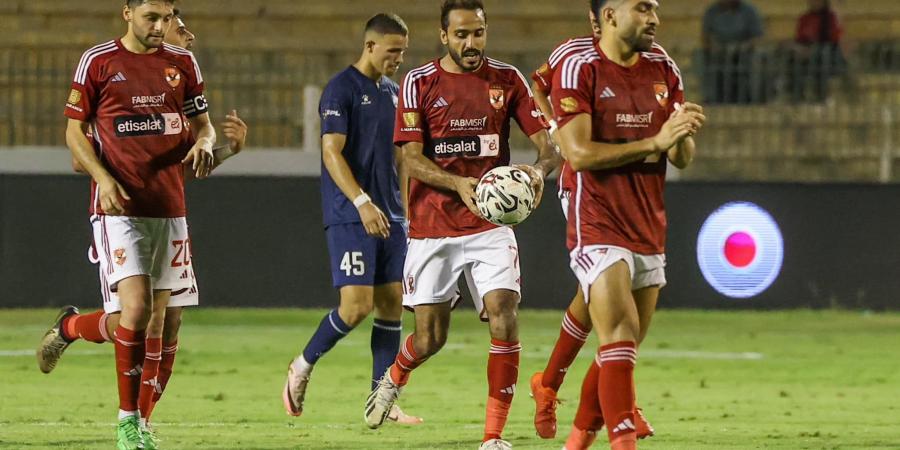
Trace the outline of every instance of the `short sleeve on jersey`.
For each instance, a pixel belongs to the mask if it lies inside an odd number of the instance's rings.
[[[97,78],[98,69],[95,60],[98,56],[115,51],[117,46],[111,41],[92,48],[84,52],[75,71],[68,96],[66,102],[65,115],[70,118],[82,121],[88,121],[95,115],[99,92]]]
[[[417,142],[424,143],[425,133],[424,119],[420,102],[423,94],[419,81],[437,70],[432,65],[427,65],[410,71],[404,78],[401,88],[395,120],[394,145],[401,146],[408,142]]]
[[[593,69],[588,58],[578,56],[569,58],[563,63],[561,69],[555,71],[551,93],[551,100],[558,125],[562,127],[576,116],[580,114],[591,114],[593,102],[593,88],[594,78],[592,74]]]
[[[545,95],[549,95],[552,85],[553,72],[548,63],[545,63],[532,73],[531,79],[536,82],[536,86],[541,94]]]
[[[337,83],[333,81],[326,86],[320,100],[319,109],[319,113],[321,121],[321,135],[332,133],[347,135],[348,133],[350,116],[352,101],[352,93],[347,86],[336,86]]]
[[[191,72],[188,77],[188,84],[185,94],[185,100],[183,106],[184,114],[189,118],[208,112],[208,103],[203,93],[204,83],[202,75],[195,57],[192,53],[188,52],[190,63],[189,67]]]
[[[530,88],[526,83],[524,76],[517,69],[513,69],[516,70],[517,78],[513,93],[513,99],[515,103],[512,106],[515,120],[519,125],[522,131],[528,136],[548,128],[547,123],[534,101],[533,95]]]

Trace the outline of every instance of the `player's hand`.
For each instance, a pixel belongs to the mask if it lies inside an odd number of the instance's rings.
[[[699,120],[699,124],[693,131],[690,135],[691,137],[698,132],[702,127],[705,123],[706,118],[704,114],[704,110],[701,105],[689,102],[686,102],[682,105],[676,105],[677,110],[676,114],[687,113],[693,113],[697,114],[696,118]]]
[[[385,214],[373,203],[369,201],[359,207],[358,210],[360,217],[367,234],[375,238],[387,239],[390,235],[390,224]]]
[[[544,186],[543,174],[532,166],[528,165],[515,165],[512,167],[522,170],[527,173],[531,181],[530,183],[535,195],[532,210],[536,209],[542,198]]]
[[[701,113],[694,111],[686,111],[682,109],[671,115],[669,119],[664,123],[659,133],[653,138],[654,146],[657,152],[664,152],[682,140],[692,135],[699,130],[705,120],[705,116]]]
[[[230,149],[233,155],[239,153],[244,147],[248,129],[247,125],[243,121],[238,115],[236,110],[232,110],[228,115],[227,113],[225,120],[221,125],[225,136],[228,140]]]
[[[483,217],[478,209],[476,201],[475,189],[479,180],[472,177],[457,177],[455,185],[455,189],[464,203],[475,216],[483,219]]]
[[[192,169],[196,178],[201,179],[206,178],[209,174],[214,165],[214,157],[211,145],[202,141],[198,141],[189,151],[186,157],[182,160],[182,164],[191,164]]]
[[[101,206],[104,212],[109,215],[124,215],[125,209],[123,205],[125,201],[129,201],[130,197],[120,183],[110,176],[110,177],[97,183],[98,194]]]

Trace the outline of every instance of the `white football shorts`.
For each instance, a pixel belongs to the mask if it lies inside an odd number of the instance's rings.
[[[415,239],[410,239],[404,267],[403,293],[403,306],[410,308],[420,305],[444,303],[450,301],[454,306],[460,299],[457,284],[460,275],[464,275],[478,313],[483,320],[487,318],[483,305],[483,298],[486,293],[500,288],[520,293],[521,278],[517,243],[513,230],[508,227],[500,227],[476,234],[456,237]]]
[[[652,286],[664,287],[666,283],[665,272],[666,259],[664,254],[641,255],[621,247],[604,245],[591,245],[570,252],[570,266],[579,282],[586,302],[589,302],[589,289],[592,283],[607,269],[620,260],[625,261],[631,275],[632,291]]]
[[[186,218],[152,218],[98,215],[91,218],[94,240],[88,256],[91,261],[98,264],[100,279],[100,286],[105,312],[110,313],[121,312],[121,305],[116,291],[118,282],[132,276],[150,276],[152,290],[172,290],[169,307],[192,306],[200,303],[191,258],[191,249]]]

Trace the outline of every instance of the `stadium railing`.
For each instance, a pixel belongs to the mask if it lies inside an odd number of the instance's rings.
[[[824,49],[810,49],[805,59],[787,45],[769,44],[752,48],[727,48],[714,55],[688,46],[667,48],[682,69],[689,98],[706,104],[710,122],[698,138],[701,149],[694,168],[679,175],[684,179],[698,180],[827,181],[888,181],[900,179],[896,148],[900,143],[900,40],[883,40],[858,43],[839,60]],[[228,110],[237,109],[252,127],[251,147],[317,150],[318,133],[315,107],[319,90],[331,75],[356,58],[355,50],[223,49],[204,47],[196,52],[203,68],[213,118],[222,117]],[[32,146],[63,147],[64,141],[62,111],[72,70],[84,48],[58,45],[36,48],[0,47],[0,148]],[[493,51],[490,56],[512,63],[527,74],[546,58],[545,52],[528,48]],[[406,56],[405,71],[436,55],[418,50]],[[530,148],[526,137],[515,134],[512,148]]]

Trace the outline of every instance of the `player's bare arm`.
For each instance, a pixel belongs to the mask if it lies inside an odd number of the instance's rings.
[[[517,167],[526,171],[532,179],[532,187],[535,192],[534,209],[538,206],[541,200],[544,186],[544,179],[554,171],[560,164],[561,158],[557,152],[556,147],[547,131],[542,130],[533,134],[529,137],[534,144],[538,151],[538,157],[535,163],[531,166],[522,165]]]
[[[676,167],[680,169],[684,169],[689,166],[695,156],[696,146],[693,136],[699,130],[699,126],[698,129],[680,141],[667,153],[669,161]],[[703,110],[702,106],[688,102],[687,101],[682,107],[681,111],[697,112],[701,128],[705,121],[705,116],[703,116]]]
[[[395,163],[397,172],[402,206],[403,206],[404,216],[408,221],[409,217],[408,198],[409,192],[409,177],[406,165],[404,163],[402,156],[402,148],[395,146]]]
[[[209,117],[209,113],[202,113],[189,119],[192,129],[196,131],[196,142],[182,161],[182,164],[191,164],[195,177],[199,179],[206,178],[213,166],[214,158],[213,149],[216,139],[216,133]]]
[[[669,118],[656,136],[649,138],[623,144],[611,144],[591,141],[591,118],[589,114],[579,114],[560,129],[557,134],[563,157],[568,161],[574,170],[600,170],[618,167],[646,159],[647,157],[665,152],[700,128],[705,117],[700,113],[693,111],[686,111]]]
[[[120,215],[124,213],[123,200],[131,200],[125,190],[104,167],[97,156],[93,147],[87,139],[86,134],[88,127],[88,123],[70,118],[67,123],[66,134],[66,142],[73,156],[73,165],[77,163],[78,167],[90,175],[97,184],[99,200],[104,211],[111,215]]]
[[[362,222],[367,234],[384,239],[388,238],[390,234],[390,224],[385,214],[371,200],[359,185],[342,153],[346,143],[346,135],[337,133],[329,133],[322,136],[322,151],[323,164],[338,187],[347,198],[351,200],[357,208]]]
[[[432,186],[451,191],[457,192],[470,211],[477,216],[481,217],[475,202],[475,188],[479,180],[472,177],[463,177],[452,174],[443,170],[423,154],[423,144],[419,142],[407,142],[402,146],[403,163],[406,167],[408,177],[417,179]]]

